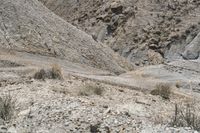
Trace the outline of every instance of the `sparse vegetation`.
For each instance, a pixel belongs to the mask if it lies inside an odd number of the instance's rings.
[[[85,85],[84,84],[83,89],[82,87],[79,91],[79,95],[85,96],[94,95],[102,95],[104,90],[104,89],[101,85],[93,84],[89,84],[89,83]]]
[[[37,79],[44,80],[45,78],[46,73],[44,69],[43,69],[39,70],[39,71],[35,73],[33,77],[35,78],[33,79]]]
[[[161,83],[161,84],[156,85],[156,88],[150,92],[152,95],[158,95],[162,97],[164,99],[170,99],[171,92],[171,88],[170,85]]]
[[[67,94],[71,93],[67,90],[69,89],[58,87],[52,87],[51,90],[57,93]]]
[[[5,121],[8,121],[13,117],[15,108],[15,102],[10,95],[9,93],[8,95],[6,95],[2,97],[0,97],[0,118]]]
[[[200,131],[200,120],[199,109],[198,112],[195,108],[194,104],[187,104],[183,106],[183,105],[181,106],[177,104],[175,106],[175,112],[173,117],[172,118],[171,126],[176,127],[190,127],[195,130]]]
[[[181,87],[180,82],[181,81],[177,81],[175,85],[178,89],[179,88]]]
[[[52,79],[59,79],[59,80],[63,79],[62,71],[61,70],[60,66],[59,66],[56,64],[55,63],[52,67],[51,72]]]
[[[53,65],[51,69],[50,70],[46,70],[42,69],[35,73],[33,77],[36,79],[43,80],[46,78],[49,79],[57,79],[62,80],[63,78],[62,72],[60,67],[57,65]]]
[[[100,125],[102,123],[98,123],[94,125],[90,125],[90,132],[92,133],[96,133],[101,131],[99,131]]]

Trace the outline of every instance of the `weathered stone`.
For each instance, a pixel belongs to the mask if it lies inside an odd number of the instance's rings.
[[[160,55],[162,54],[158,54],[160,53],[153,51],[155,50],[148,50],[148,55],[149,59],[152,64],[160,64],[164,62],[162,61],[164,61],[162,56]]]
[[[193,40],[190,44],[187,45],[183,54],[182,55],[184,59],[190,60],[194,60],[199,58],[200,54],[200,32]]]
[[[112,3],[111,4],[111,9],[113,13],[117,14],[121,14],[123,11],[123,7],[121,3],[120,2],[116,2],[116,1]]]

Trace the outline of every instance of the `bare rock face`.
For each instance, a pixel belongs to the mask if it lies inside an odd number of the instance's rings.
[[[193,40],[189,45],[188,44],[183,54],[182,55],[184,59],[190,60],[194,60],[199,58],[200,54],[200,32]]]
[[[43,55],[54,56],[59,58],[63,58],[76,63],[86,64],[90,66],[119,73],[123,72],[130,68],[130,65],[124,59],[120,57],[116,54],[108,47],[102,44],[97,42],[89,35],[79,30],[56,15],[36,0],[0,0],[0,47],[3,48],[10,49]]]

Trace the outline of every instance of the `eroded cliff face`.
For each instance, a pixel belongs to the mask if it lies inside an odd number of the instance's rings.
[[[90,34],[96,35],[96,39],[105,43],[121,55],[125,57],[130,61],[140,66],[152,64],[157,64],[161,63],[167,59],[172,60],[183,57],[179,56],[184,52],[186,45],[189,44],[200,31],[200,18],[198,17],[200,14],[200,2],[192,0],[162,0],[164,1],[156,0],[100,0],[92,0],[94,1],[83,0],[79,1],[75,0],[66,1],[60,0],[40,0],[45,5],[54,12],[69,22]]]
[[[126,71],[132,66],[122,58],[116,54],[107,46],[101,43],[96,42],[91,36],[80,30],[79,30],[70,24],[64,21],[63,19],[56,15],[36,0],[28,0],[30,1],[22,0],[0,0],[0,23],[1,21],[0,30],[0,47],[5,48],[32,53],[51,56],[55,56],[59,58],[63,58],[69,61],[77,63],[86,64],[86,65],[111,71],[112,72],[120,73]]]

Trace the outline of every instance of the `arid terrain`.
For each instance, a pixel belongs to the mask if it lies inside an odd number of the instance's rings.
[[[0,122],[0,133],[80,133],[78,132],[94,133],[196,133],[200,132],[200,44],[200,1],[194,0],[80,0],[0,0]]]

